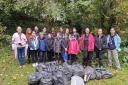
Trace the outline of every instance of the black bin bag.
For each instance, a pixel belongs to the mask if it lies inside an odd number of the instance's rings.
[[[29,74],[28,81],[28,85],[39,85],[40,80],[42,77],[41,73],[37,72],[35,73],[34,73],[30,75]]]

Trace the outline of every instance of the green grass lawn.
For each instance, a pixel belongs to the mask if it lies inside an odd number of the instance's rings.
[[[19,65],[16,59],[15,60],[10,51],[10,49],[6,48],[4,48],[2,49],[0,49],[0,85],[27,85],[27,78],[29,74],[34,72],[35,70],[30,64],[26,64],[26,65],[23,69],[19,68]],[[123,65],[122,66],[122,70],[117,73],[115,71],[112,67],[111,70],[108,66],[107,68],[111,71],[112,71],[113,75],[113,78],[109,79],[97,80],[90,81],[85,85],[128,85],[128,68]]]

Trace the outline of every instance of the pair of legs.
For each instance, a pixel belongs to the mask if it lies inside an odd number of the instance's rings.
[[[104,55],[104,52],[101,50],[96,50],[96,66],[100,67],[103,66],[102,60]]]
[[[49,50],[51,51],[47,51],[48,61],[50,61],[50,62],[54,60],[54,54],[53,50]]]
[[[45,55],[46,57],[46,52],[44,51],[40,51],[39,54],[39,62],[41,63],[45,63],[46,58]]]
[[[91,51],[86,51],[84,52],[83,65],[86,66],[92,66],[92,60],[93,52]]]
[[[109,66],[112,66],[112,62],[113,64],[112,60],[113,58],[115,63],[116,69],[120,69],[120,63],[118,57],[118,52],[115,48],[114,50],[108,50],[108,56]]]
[[[77,56],[74,54],[70,54],[69,57],[71,59],[69,59],[72,65],[74,62],[77,62]]]
[[[34,63],[38,62],[38,50],[30,50],[30,59],[31,63]]]
[[[21,66],[25,64],[25,47],[20,47],[22,48],[17,48],[17,55],[20,66]]]
[[[62,63],[64,61],[61,53],[55,53],[55,60],[56,60],[60,63]]]

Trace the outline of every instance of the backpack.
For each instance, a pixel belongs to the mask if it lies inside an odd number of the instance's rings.
[[[81,77],[77,76],[73,76],[71,79],[71,85],[85,85],[84,82],[84,81]]]

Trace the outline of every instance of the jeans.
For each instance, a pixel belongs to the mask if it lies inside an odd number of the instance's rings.
[[[120,69],[120,63],[118,57],[118,52],[115,48],[114,50],[108,50],[108,56],[109,66],[112,66],[113,61],[112,63],[112,57],[114,59],[116,68],[119,69]]]
[[[103,66],[102,60],[104,55],[104,52],[101,50],[96,50],[96,65],[99,66]]]
[[[53,50],[49,50],[51,51],[47,51],[48,61],[53,61],[54,59],[53,60],[54,54]]]
[[[44,51],[40,51],[39,54],[39,62],[42,63],[42,62],[45,63],[45,60],[46,56],[45,58],[46,52]]]
[[[24,65],[25,61],[25,47],[20,47],[22,48],[17,48],[17,52],[18,60],[20,65]]]

